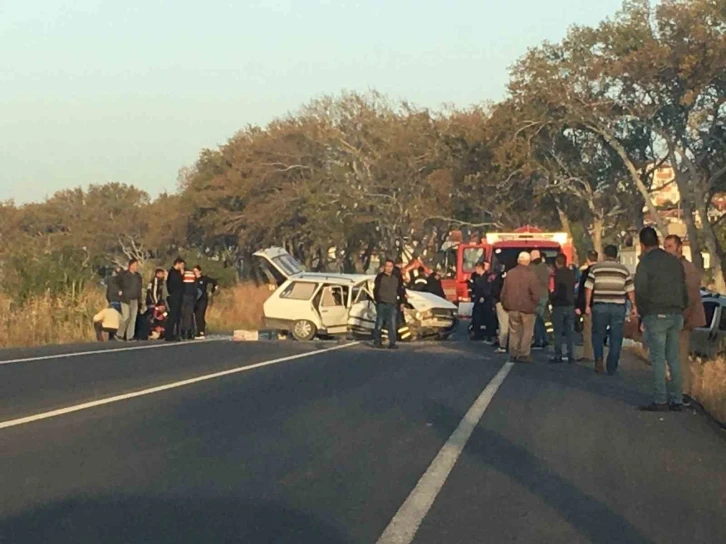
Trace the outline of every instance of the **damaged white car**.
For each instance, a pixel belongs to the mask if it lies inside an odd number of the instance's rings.
[[[327,273],[306,273],[298,261],[282,248],[271,248],[254,253],[264,264],[262,270],[269,280],[279,286],[264,304],[264,316],[266,327],[283,332],[289,332],[296,340],[310,340],[316,337],[347,335],[362,338],[371,337],[376,322],[376,306],[373,300],[374,276],[366,275]],[[411,335],[407,340],[431,337],[446,340],[453,332],[457,323],[457,307],[444,299],[429,293],[408,290],[404,316]]]

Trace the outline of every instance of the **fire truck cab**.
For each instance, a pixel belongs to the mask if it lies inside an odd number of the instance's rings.
[[[526,226],[509,233],[487,233],[486,239],[490,252],[490,260],[493,271],[503,265],[506,271],[516,266],[519,253],[525,251],[530,252],[535,249],[539,250],[546,262],[554,269],[554,261],[558,254],[563,253],[567,258],[568,264],[572,264],[574,256],[573,242],[565,232],[543,232],[537,228]]]

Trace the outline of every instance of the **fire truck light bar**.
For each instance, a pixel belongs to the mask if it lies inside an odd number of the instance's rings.
[[[566,244],[568,240],[568,235],[563,232],[557,232],[553,233],[486,233],[486,239],[488,244],[494,244],[498,242],[509,241],[536,241],[540,240],[545,241],[552,241],[561,244]]]

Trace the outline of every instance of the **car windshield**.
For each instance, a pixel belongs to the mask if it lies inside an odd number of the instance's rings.
[[[479,247],[480,248],[468,248],[464,249],[463,254],[462,272],[469,273],[473,272],[477,263],[484,261],[484,249]]]
[[[503,264],[506,270],[513,268],[517,265],[517,261],[519,254],[523,251],[527,251],[531,252],[534,249],[539,249],[548,264],[553,265],[556,257],[560,252],[559,248],[551,248],[507,247],[505,248],[498,248],[494,250],[494,266],[496,269],[499,265]]]
[[[272,262],[286,274],[286,275],[291,276],[301,273],[303,270],[301,264],[294,258],[288,254],[284,254],[279,256],[272,259]]]

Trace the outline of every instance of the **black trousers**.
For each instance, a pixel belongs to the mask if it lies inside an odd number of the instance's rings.
[[[168,306],[168,316],[165,325],[165,339],[171,340],[179,337],[181,333],[181,323],[182,315],[183,297],[180,295],[174,295],[167,298]]]
[[[196,299],[196,295],[184,295],[183,298],[181,316],[181,332],[182,338],[188,339],[193,337],[194,319],[194,311]]]
[[[206,334],[206,313],[208,305],[208,299],[205,297],[203,297],[196,302],[195,310],[195,314],[197,334]]]
[[[497,335],[497,317],[493,299],[487,298],[483,304],[482,313],[483,325],[485,330],[484,335],[486,339],[494,339]]]

